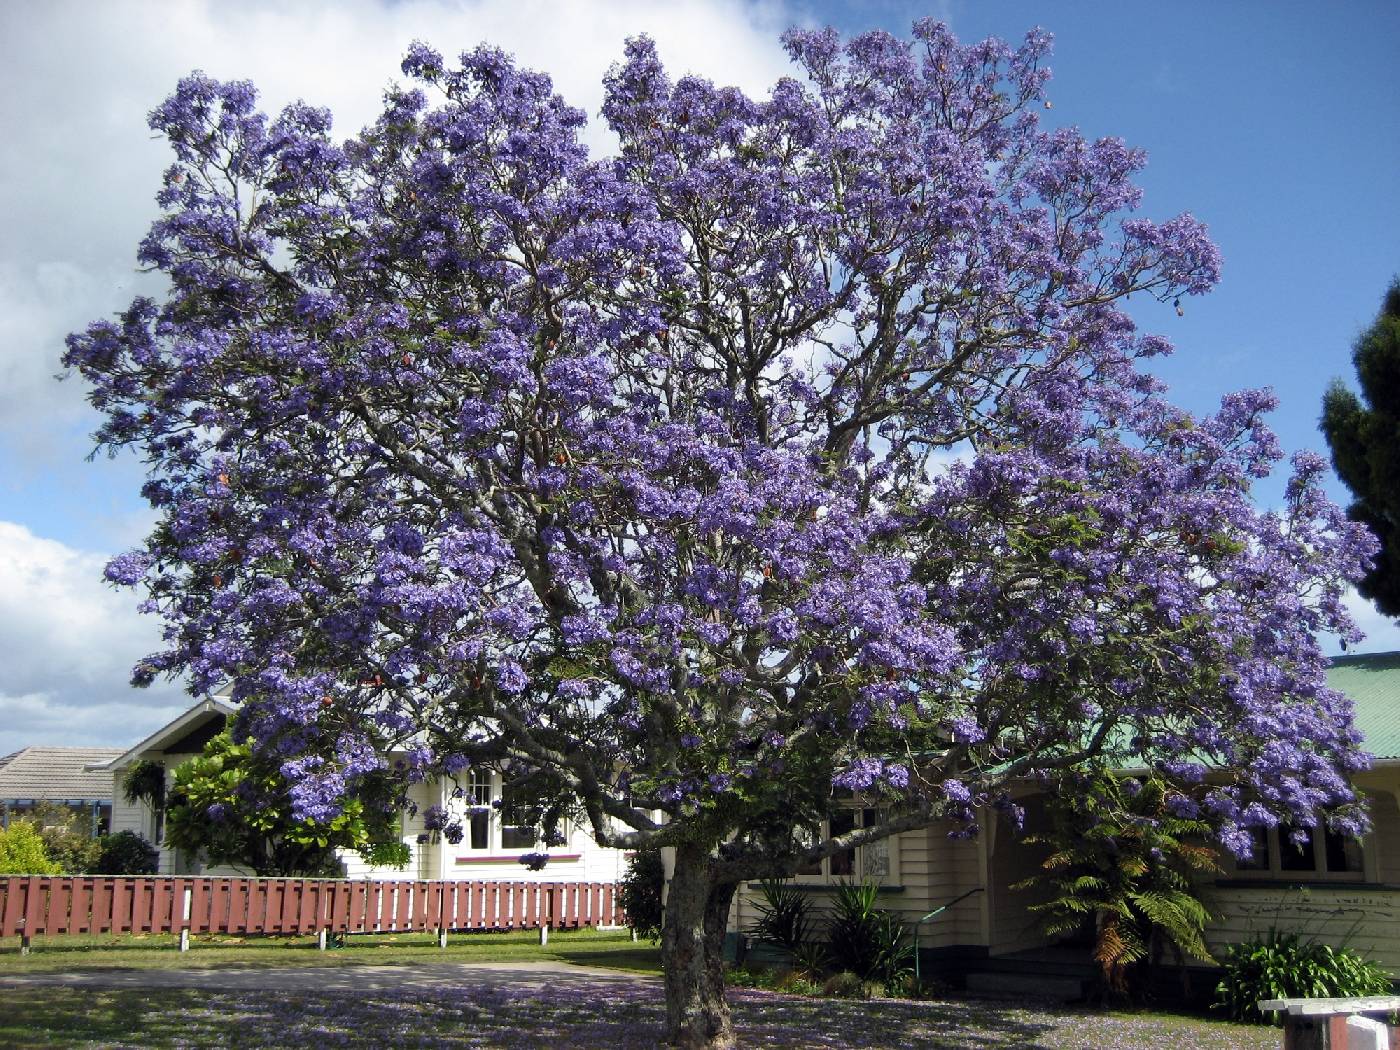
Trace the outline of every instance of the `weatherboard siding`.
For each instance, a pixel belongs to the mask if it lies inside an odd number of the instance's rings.
[[[1277,887],[1216,887],[1206,892],[1205,899],[1215,918],[1206,931],[1206,940],[1217,959],[1227,944],[1250,940],[1274,927],[1338,947],[1349,946],[1394,973],[1400,972],[1400,888],[1312,885],[1301,889],[1281,885]]]
[[[981,885],[978,841],[949,838],[950,825],[939,823],[924,829],[895,836],[890,840],[894,871],[887,881],[891,891],[880,895],[879,906],[898,913],[911,926],[921,917],[960,894]],[[920,928],[920,944],[926,947],[981,944],[981,914],[977,896],[956,905]],[[755,903],[763,899],[757,884],[747,883],[741,887],[732,906],[728,928],[730,932],[747,932],[759,916]],[[812,876],[798,876],[792,881],[807,890],[818,929],[829,914],[835,882]]]

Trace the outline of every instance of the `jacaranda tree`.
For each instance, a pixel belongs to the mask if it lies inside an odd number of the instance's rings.
[[[719,948],[735,885],[943,818],[969,826],[989,807],[1011,807],[1002,785],[1102,756],[1156,766],[1240,850],[1251,826],[1281,820],[1360,827],[1347,775],[1363,763],[1345,701],[1327,688],[1314,631],[1352,632],[1340,596],[1365,567],[1371,541],[1319,493],[1320,458],[1299,455],[1283,507],[1257,512],[1249,489],[1282,455],[1263,421],[1270,393],[1234,393],[1208,418],[1173,408],[1140,363],[1170,346],[1135,329],[1124,302],[1199,295],[1216,282],[1219,257],[1198,220],[1138,218],[1140,151],[1040,126],[1048,36],[961,46],[941,24],[919,22],[911,40],[795,30],[784,38],[797,70],[761,101],[693,77],[669,80],[649,40],[635,38],[607,79],[603,114],[620,144],[616,158],[592,160],[578,138],[587,118],[497,49],[470,50],[454,65],[416,44],[376,124],[338,144],[327,112],[296,103],[271,122],[256,111],[253,86],[190,75],[150,118],[175,151],[140,260],[169,276],[169,294],[71,337],[66,361],[91,383],[101,447],[139,449],[160,521],[144,548],[113,560],[108,578],[147,590],[146,609],[164,618],[169,646],[136,669],[137,682],[179,672],[196,692],[229,681],[242,708],[237,730],[280,757],[300,814],[324,818],[396,743],[410,748],[409,778],[495,765],[577,804],[604,845],[675,848],[663,933],[670,1038],[686,1047],[730,1044]],[[830,837],[821,821],[854,794],[880,818]]]

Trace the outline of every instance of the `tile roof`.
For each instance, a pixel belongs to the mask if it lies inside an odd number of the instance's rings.
[[[1387,653],[1351,655],[1334,658],[1327,676],[1329,685],[1348,696],[1355,706],[1357,726],[1364,735],[1363,748],[1378,759],[1400,759],[1400,651]]]
[[[122,749],[32,746],[0,759],[0,800],[27,799],[76,800],[111,800],[113,792],[113,776],[111,772],[88,772],[84,767],[91,763],[104,762],[123,753]]]

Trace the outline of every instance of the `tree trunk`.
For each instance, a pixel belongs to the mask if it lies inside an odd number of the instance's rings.
[[[701,848],[686,845],[677,847],[675,869],[669,885],[664,912],[661,946],[666,992],[668,1043],[689,1050],[726,1050],[736,1045],[729,1007],[724,995],[723,944],[730,905],[737,886],[732,883],[716,884],[711,856]]]

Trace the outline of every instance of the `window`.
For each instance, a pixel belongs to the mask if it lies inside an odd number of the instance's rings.
[[[501,809],[502,820],[501,847],[506,850],[521,849],[527,850],[533,848],[539,840],[539,826],[541,815],[538,809],[510,802],[507,794]]]
[[[493,798],[491,774],[487,771],[483,771],[472,769],[469,774],[464,790],[465,797],[469,806],[490,807]]]
[[[460,785],[461,794],[452,800],[449,810],[453,817],[460,816],[463,826],[462,850],[490,854],[506,851],[527,851],[536,847],[540,840],[540,813],[538,808],[512,802],[507,791],[502,791],[498,774],[485,770],[472,769]]]
[[[466,843],[471,850],[489,851],[492,816],[492,778],[490,772],[472,769],[469,773],[464,789],[464,796],[467,807],[466,820]]]
[[[1275,828],[1253,827],[1254,851],[1252,858],[1234,861],[1235,871],[1241,875],[1260,878],[1359,881],[1364,877],[1364,855],[1361,842],[1326,829],[1310,828],[1296,829],[1285,824]],[[1301,841],[1295,841],[1294,831],[1301,831]]]
[[[812,877],[824,880],[858,880],[868,879],[880,883],[890,883],[897,879],[897,852],[893,838],[887,838],[833,854],[814,864],[796,871],[797,878]],[[870,827],[881,821],[883,815],[876,808],[838,810],[823,826],[808,829],[804,837],[808,842],[816,842],[820,838],[840,835],[860,827]]]

